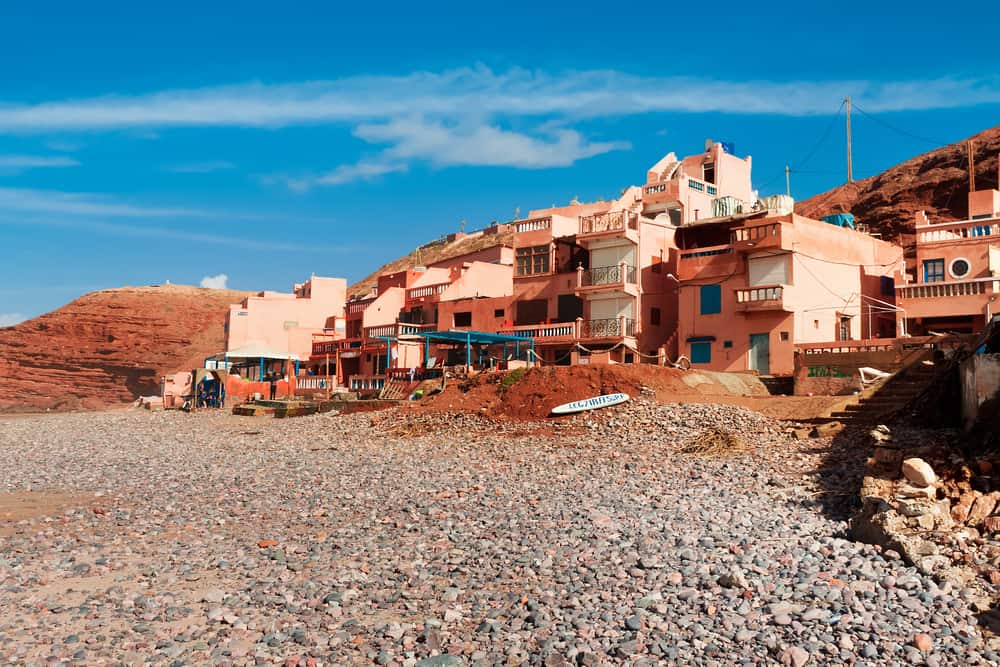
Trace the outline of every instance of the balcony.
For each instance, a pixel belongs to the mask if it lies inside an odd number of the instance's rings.
[[[408,289],[406,292],[406,301],[412,301],[422,299],[429,297],[436,297],[448,289],[451,284],[450,282]]]
[[[782,224],[775,222],[738,228],[732,231],[732,242],[736,249],[745,251],[752,250],[773,248],[790,249],[790,239],[783,233]]]
[[[965,221],[952,223],[918,226],[916,230],[917,244],[925,244],[973,239],[979,239],[1000,242],[1000,221],[993,219]]]
[[[743,261],[741,256],[735,253],[732,244],[726,244],[680,251],[678,268],[678,277],[680,281],[708,278],[732,276],[743,271]]]
[[[531,325],[523,325],[505,328],[497,332],[503,335],[509,335],[527,337],[535,339],[543,339],[547,342],[554,342],[562,340],[571,341],[577,337],[576,326],[576,322],[565,322],[561,323],[555,323]]]
[[[645,207],[653,205],[680,202],[679,191],[679,181],[675,180],[672,180],[663,182],[645,185],[642,190],[642,200]]]
[[[369,298],[348,302],[345,306],[345,313],[348,315],[356,315],[364,312],[364,311],[369,305],[375,301],[375,298]]]
[[[625,317],[588,320],[581,320],[579,338],[584,339],[635,337],[637,332],[636,320]]]
[[[409,335],[434,331],[436,330],[436,326],[432,324],[415,324],[396,322],[398,323],[368,327],[364,328],[365,338],[374,338],[397,337],[401,335]]]
[[[915,284],[896,287],[897,305],[904,310],[906,318],[982,315],[990,297],[1000,293],[1000,278],[988,277],[963,281],[953,281]]]
[[[521,233],[546,230],[550,229],[552,220],[550,216],[549,217],[545,217],[523,220],[515,222],[515,233]]]
[[[783,299],[784,285],[763,285],[749,288],[739,288],[735,290],[738,307],[744,311],[782,311],[786,310]]]
[[[610,291],[616,291],[638,297],[638,290],[636,280],[636,267],[623,263],[617,265],[579,269],[577,273],[578,279],[576,294]]]
[[[638,214],[625,210],[608,212],[586,216],[580,216],[579,221],[579,240],[583,241],[589,238],[627,238],[634,243],[638,243]]]

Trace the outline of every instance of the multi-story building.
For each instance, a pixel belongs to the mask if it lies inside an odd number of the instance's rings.
[[[708,141],[705,152],[679,160],[671,152],[648,171],[645,186],[626,188],[618,200],[533,211],[527,219],[515,221],[514,318],[502,332],[531,336],[542,360],[555,363],[655,362],[675,353],[677,322],[677,298],[673,275],[676,265],[675,228],[709,214],[722,203],[750,200],[750,157],[741,159],[726,152],[722,144]]]
[[[695,367],[721,371],[755,371],[764,375],[790,375],[794,369],[794,344],[896,336],[893,280],[904,269],[902,249],[856,230],[791,214],[791,199],[782,196],[765,199],[771,207],[691,222],[679,228],[675,237],[678,245],[679,340],[682,351]]]
[[[981,331],[998,309],[997,299],[1000,294],[1000,190],[988,189],[968,193],[968,220],[931,224],[923,210],[917,214],[915,228],[916,250],[914,271],[901,278],[896,287],[897,302],[906,332],[911,335],[924,335],[932,333],[975,333]]]

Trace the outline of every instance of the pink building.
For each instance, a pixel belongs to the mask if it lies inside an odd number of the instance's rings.
[[[897,301],[906,332],[911,335],[924,335],[932,333],[975,333],[981,331],[998,309],[997,298],[1000,293],[1000,190],[988,189],[968,193],[969,218],[965,221],[931,224],[923,211],[917,214],[915,230],[916,242],[915,270],[900,280],[896,287]]]
[[[902,249],[861,232],[792,214],[790,200],[782,196],[763,200],[769,208],[690,222],[678,229],[676,238],[680,251],[677,271],[680,315],[679,340],[681,351],[695,367],[721,371],[755,371],[763,375],[791,375],[794,369],[794,344],[896,336],[896,318],[893,303],[893,279],[904,270]]]
[[[269,353],[267,358],[282,359],[306,359],[311,355],[313,335],[326,331],[335,332],[342,327],[347,284],[345,279],[312,276],[307,282],[295,285],[292,293],[284,293],[265,291],[246,298],[242,303],[231,306],[225,323],[226,355],[234,358],[243,356],[243,349]]]
[[[675,353],[678,316],[674,274],[677,256],[674,238],[678,226],[712,214],[719,207],[737,208],[738,202],[751,201],[750,158],[741,159],[727,153],[722,144],[707,141],[705,152],[678,160],[672,152],[647,171],[645,186],[626,188],[618,200],[532,211],[528,219],[514,221],[515,287],[514,319],[502,332],[532,336],[541,359],[551,363],[655,363]]]

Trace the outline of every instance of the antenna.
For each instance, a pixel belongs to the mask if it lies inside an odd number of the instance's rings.
[[[462,219],[460,223],[460,230],[463,234],[466,226],[466,220]]]
[[[851,120],[851,99],[848,95],[845,100],[846,106],[846,117],[847,161],[847,183],[853,183],[852,160],[852,143]]]
[[[967,143],[968,161],[969,183],[969,189],[970,193],[975,191],[976,188],[975,183],[975,175],[974,152],[974,145],[972,140],[968,140]]]
[[[786,164],[785,168],[786,190],[786,195],[790,197],[790,167]]]

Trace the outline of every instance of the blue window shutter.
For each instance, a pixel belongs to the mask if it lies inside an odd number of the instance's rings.
[[[690,359],[691,363],[711,363],[711,342],[695,342],[690,344]]]
[[[700,313],[703,315],[721,313],[721,285],[703,285],[700,289]]]

